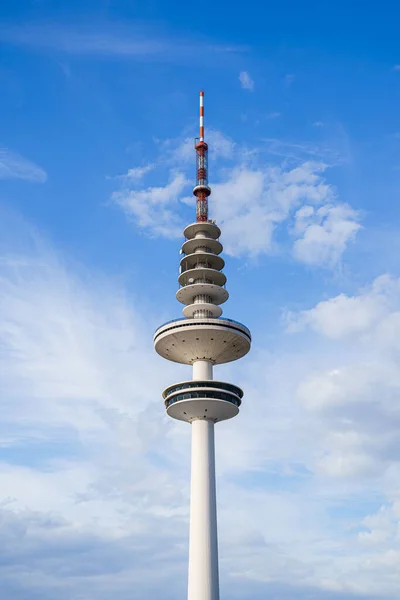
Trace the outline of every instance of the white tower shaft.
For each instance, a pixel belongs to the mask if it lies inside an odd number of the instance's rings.
[[[205,360],[196,360],[193,364],[193,380],[205,380],[205,381],[213,379],[213,366],[211,361]]]
[[[189,575],[188,580],[188,600],[219,600],[218,549],[217,530],[215,467],[214,422],[203,419],[197,419],[192,422],[191,492],[190,509]]]

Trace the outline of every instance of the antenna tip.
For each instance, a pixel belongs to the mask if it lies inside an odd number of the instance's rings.
[[[204,91],[200,91],[200,96],[204,96]]]

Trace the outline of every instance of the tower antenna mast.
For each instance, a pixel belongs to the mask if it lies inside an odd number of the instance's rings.
[[[193,190],[193,193],[196,197],[196,218],[197,222],[208,222],[208,198],[211,193],[211,189],[208,185],[208,146],[204,139],[204,91],[200,91],[200,136],[195,144],[196,156],[196,184]]]

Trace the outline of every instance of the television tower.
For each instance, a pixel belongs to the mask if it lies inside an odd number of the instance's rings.
[[[208,198],[211,192],[208,182],[208,146],[204,139],[204,92],[200,92],[200,137],[196,140],[197,178],[193,193],[196,197],[196,221],[184,229],[185,240],[180,251],[183,256],[180,262],[179,288],[176,294],[178,301],[184,304],[183,317],[168,322],[159,327],[154,334],[154,343],[157,353],[168,360],[193,366],[193,379],[169,385],[162,393],[167,413],[170,417],[190,423],[192,428],[190,526],[188,589],[188,600],[219,600],[219,588],[214,435],[214,424],[237,416],[244,392],[236,385],[213,379],[213,366],[243,358],[249,351],[251,342],[250,331],[241,323],[221,316],[222,312],[221,306],[228,298],[229,294],[225,287],[226,277],[222,272],[225,263],[220,255],[223,249],[219,240],[221,231],[215,222],[208,219]]]

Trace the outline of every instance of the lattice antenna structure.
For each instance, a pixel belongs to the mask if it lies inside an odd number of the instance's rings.
[[[208,198],[211,193],[211,189],[208,185],[208,146],[204,139],[204,91],[200,91],[200,137],[196,139],[195,147],[196,153],[196,184],[193,190],[193,193],[196,197],[196,216],[197,222],[208,222]]]

